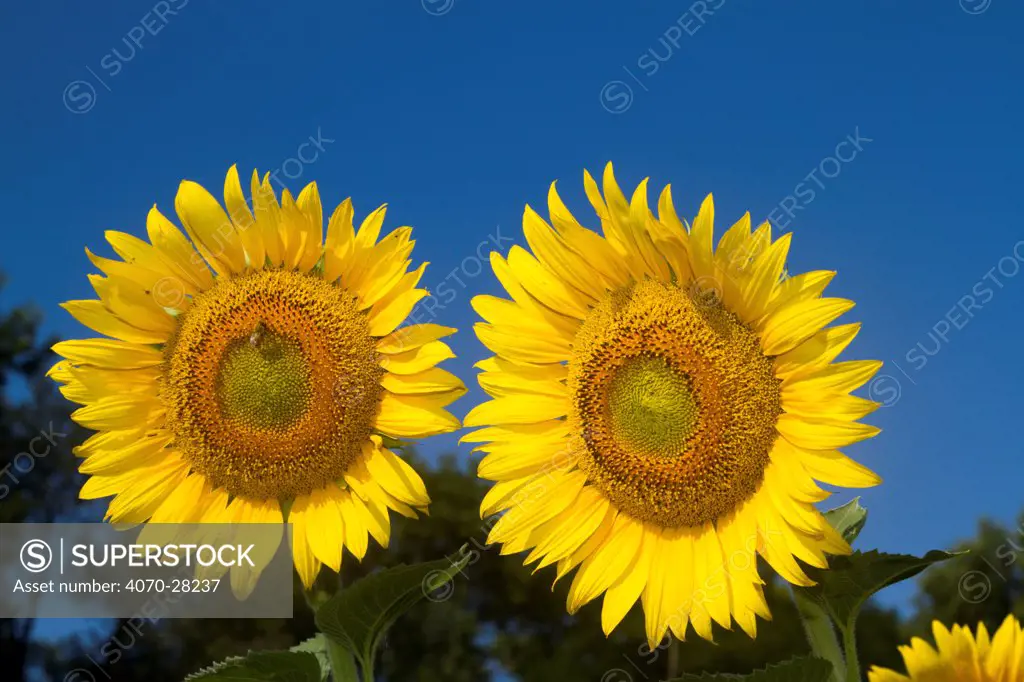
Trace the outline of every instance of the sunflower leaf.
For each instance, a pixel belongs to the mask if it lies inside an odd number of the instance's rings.
[[[320,666],[321,680],[322,682],[328,678],[331,669],[328,648],[328,643],[323,634],[318,634],[313,637],[304,641],[288,650],[291,652],[303,652],[312,653],[317,659]]]
[[[320,682],[324,679],[321,665],[318,661],[318,656],[311,651],[283,651],[249,652],[246,656],[232,657],[216,663],[186,677],[186,682],[199,681],[210,682]]]
[[[832,676],[833,668],[832,664],[822,659],[810,657],[792,659],[781,664],[771,665],[764,669],[746,675],[705,673],[701,675],[687,674],[668,682],[824,682],[829,682]]]
[[[850,545],[854,542],[866,524],[868,514],[868,510],[860,505],[860,498],[856,497],[848,503],[825,512],[824,516]]]
[[[400,565],[363,578],[335,594],[317,609],[315,619],[318,627],[328,639],[350,651],[359,664],[366,679],[371,679],[375,654],[387,631],[395,620],[421,600],[441,591],[451,588],[450,584],[473,557],[464,546],[457,554],[442,560],[412,565]]]
[[[819,584],[808,587],[795,588],[825,608],[839,626],[845,630],[852,630],[860,609],[869,598],[886,587],[913,577],[935,563],[947,560],[956,555],[934,549],[923,557],[900,554],[888,554],[874,550],[866,553],[858,551],[849,556],[832,558],[829,569],[813,570],[808,574]]]

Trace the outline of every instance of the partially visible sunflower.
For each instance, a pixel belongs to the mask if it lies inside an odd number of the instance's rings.
[[[857,422],[878,404],[848,394],[871,378],[882,364],[876,361],[832,362],[858,333],[859,325],[826,326],[853,306],[849,300],[820,297],[835,273],[821,270],[783,278],[791,235],[772,240],[767,222],[752,232],[749,213],[732,226],[713,249],[713,201],[707,196],[691,230],[677,217],[668,186],[661,195],[656,218],[648,208],[646,179],[628,201],[607,165],[602,194],[590,174],[584,174],[586,192],[601,221],[604,237],[580,225],[551,186],[547,200],[554,229],[528,206],[524,216],[525,237],[533,253],[514,245],[507,258],[492,253],[492,269],[513,300],[478,295],[472,305],[487,322],[475,325],[478,337],[496,356],[479,363],[481,385],[494,399],[471,410],[464,424],[484,428],[463,438],[485,452],[478,475],[497,482],[482,501],[482,516],[505,512],[488,534],[507,554],[532,549],[525,562],[557,566],[557,580],[579,566],[568,594],[569,613],[603,594],[602,627],[609,634],[638,599],[642,601],[648,640],[653,647],[669,631],[683,639],[690,624],[703,638],[712,639],[712,621],[728,628],[734,619],[751,637],[756,634],[756,616],[770,618],[756,564],[758,553],[784,578],[797,585],[813,584],[799,563],[827,568],[826,554],[847,554],[851,550],[814,506],[829,496],[814,480],[851,487],[875,486],[881,479],[836,449],[876,435],[878,429]]]
[[[976,637],[967,626],[955,625],[951,631],[938,621],[933,622],[933,632],[936,648],[919,638],[913,638],[909,646],[901,646],[900,650],[907,670],[907,675],[875,666],[868,673],[869,682],[1021,682],[1024,678],[1024,628],[1011,614],[991,638],[983,622],[978,625]]]
[[[399,327],[426,291],[417,287],[426,264],[410,272],[411,228],[402,226],[379,239],[386,207],[376,209],[354,230],[352,203],[346,198],[329,219],[325,241],[321,201],[315,182],[294,198],[284,189],[279,204],[267,176],[252,175],[250,211],[235,166],[228,171],[223,194],[227,211],[199,184],[183,181],[174,204],[189,239],[154,207],[147,217],[148,242],[118,231],[105,234],[121,261],[86,254],[104,276],[89,276],[100,300],[71,301],[63,305],[81,323],[110,338],[58,342],[54,350],[64,358],[50,372],[67,398],[84,406],[71,415],[80,424],[97,432],[75,451],[83,460],[79,471],[91,475],[79,493],[84,500],[112,496],[106,516],[113,523],[293,523],[293,560],[305,586],[311,585],[323,563],[338,571],[344,547],[361,560],[371,536],[384,547],[390,539],[390,510],[414,518],[430,501],[420,476],[387,446],[389,438],[416,438],[455,430],[460,423],[443,408],[465,392],[459,379],[434,365],[454,355],[441,339],[456,330],[430,323]]]

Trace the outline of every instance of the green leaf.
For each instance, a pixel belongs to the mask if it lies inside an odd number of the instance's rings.
[[[913,577],[935,563],[947,560],[956,555],[934,549],[923,557],[909,555],[882,553],[874,550],[866,553],[854,552],[851,556],[831,558],[831,568],[810,571],[809,575],[819,583],[815,586],[796,588],[826,608],[840,627],[852,629],[859,610],[869,598],[886,587]]]
[[[827,682],[831,679],[833,668],[832,664],[820,658],[807,657],[793,659],[787,662],[770,666],[766,669],[757,671],[747,675],[705,673],[701,675],[687,674],[668,682],[695,682],[699,681],[710,682]]]
[[[317,659],[320,666],[321,680],[326,680],[330,673],[331,667],[327,641],[323,634],[318,634],[313,637],[289,649],[292,652],[305,652],[313,654]]]
[[[818,584],[808,587],[793,587],[794,598],[802,617],[814,652],[831,660],[836,665],[836,679],[861,680],[860,668],[856,647],[856,621],[861,609],[868,599],[886,587],[914,576],[933,564],[950,558],[954,555],[939,551],[931,551],[923,557],[889,554],[873,551],[865,553],[857,551],[850,556],[831,558],[829,569],[808,569],[808,575]],[[847,504],[826,512],[825,516],[836,530],[851,544],[855,541],[867,521],[867,510],[861,506],[857,498]],[[839,650],[828,620],[833,621],[841,631],[845,654]],[[844,676],[840,667],[846,668]]]
[[[842,536],[848,543],[853,544],[866,524],[868,514],[868,510],[860,505],[860,498],[858,497],[846,504],[828,511],[823,514],[830,523]]]
[[[443,590],[452,589],[450,584],[454,578],[469,562],[471,555],[464,546],[457,555],[438,561],[412,565],[402,565],[379,572],[361,579],[337,593],[319,607],[316,613],[316,625],[330,640],[345,647],[354,655],[361,667],[365,679],[372,679],[372,667],[376,652],[387,631],[396,619],[424,598],[443,599]]]
[[[321,666],[316,655],[308,651],[269,651],[265,652],[249,652],[245,657],[233,657],[217,663],[186,677],[186,682],[200,680],[207,682],[319,682],[323,679]]]
[[[400,449],[408,447],[411,443],[382,434],[379,434],[382,440],[382,444],[387,448],[392,449]]]

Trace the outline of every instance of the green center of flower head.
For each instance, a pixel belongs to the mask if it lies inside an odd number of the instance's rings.
[[[240,421],[251,428],[272,429],[287,429],[307,412],[312,394],[309,378],[308,364],[300,346],[296,341],[271,332],[259,324],[250,335],[236,340],[229,345],[223,357],[223,365],[218,376],[219,385],[217,389],[224,415],[227,419]]]
[[[694,432],[698,423],[698,405],[693,395],[689,379],[683,374],[671,368],[663,358],[654,356],[638,356],[627,360],[615,373],[609,385],[608,406],[610,413],[612,431],[622,444],[635,452],[656,456],[673,457],[683,453],[687,441]]]

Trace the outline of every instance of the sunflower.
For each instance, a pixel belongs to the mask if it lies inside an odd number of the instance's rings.
[[[933,633],[937,650],[920,638],[912,639],[910,645],[899,647],[909,674],[904,675],[876,666],[869,671],[869,682],[1018,682],[1024,678],[1024,629],[1014,616],[1009,615],[992,638],[983,623],[978,624],[977,637],[965,626],[955,625],[951,631],[937,621],[933,622]]]
[[[402,226],[379,239],[386,207],[372,211],[355,231],[352,204],[347,198],[330,216],[324,241],[321,198],[314,182],[294,198],[284,189],[279,203],[268,177],[252,173],[250,210],[234,166],[224,181],[225,210],[207,190],[192,181],[181,182],[174,206],[188,237],[154,207],[147,216],[148,242],[118,231],[105,234],[120,260],[86,254],[104,276],[89,276],[99,298],[62,304],[80,323],[110,338],[64,341],[53,347],[63,359],[50,372],[67,398],[82,405],[71,417],[82,426],[98,431],[75,450],[88,477],[79,494],[84,500],[112,496],[105,517],[113,523],[292,523],[294,562],[304,584],[310,587],[323,564],[338,571],[344,547],[361,560],[371,537],[386,548],[390,534],[390,511],[414,518],[430,503],[421,477],[388,447],[397,438],[417,438],[454,430],[460,423],[443,408],[465,392],[460,380],[435,365],[454,355],[441,339],[456,330],[434,324],[399,326],[427,291],[417,288],[426,264],[410,272],[411,228]]]
[[[791,584],[813,585],[800,563],[826,568],[826,554],[848,554],[851,549],[813,505],[829,496],[815,481],[851,487],[875,486],[881,479],[836,449],[875,435],[878,429],[857,422],[878,405],[848,393],[866,382],[881,366],[875,361],[832,362],[859,332],[856,324],[826,327],[854,305],[848,300],[820,297],[835,273],[821,270],[783,278],[791,235],[772,240],[768,223],[752,231],[749,213],[733,225],[712,248],[714,202],[707,196],[691,229],[676,216],[669,187],[662,192],[656,218],[648,208],[646,179],[628,202],[607,165],[602,193],[589,173],[584,175],[586,193],[602,223],[603,237],[577,223],[551,184],[548,200],[552,226],[527,205],[523,225],[530,252],[514,245],[507,258],[491,253],[493,271],[513,300],[478,295],[472,305],[486,323],[476,324],[476,335],[496,355],[478,364],[480,385],[494,398],[470,411],[465,426],[485,427],[464,437],[485,453],[477,473],[495,483],[480,505],[483,518],[505,512],[490,529],[488,541],[502,544],[502,554],[530,550],[525,563],[557,567],[556,582],[577,567],[566,601],[570,614],[603,593],[602,626],[608,635],[638,599],[642,601],[648,640],[653,647],[670,631],[682,640],[690,624],[701,637],[712,639],[712,621],[728,629],[734,620],[753,638],[757,616],[770,619],[756,562],[759,554]]]

